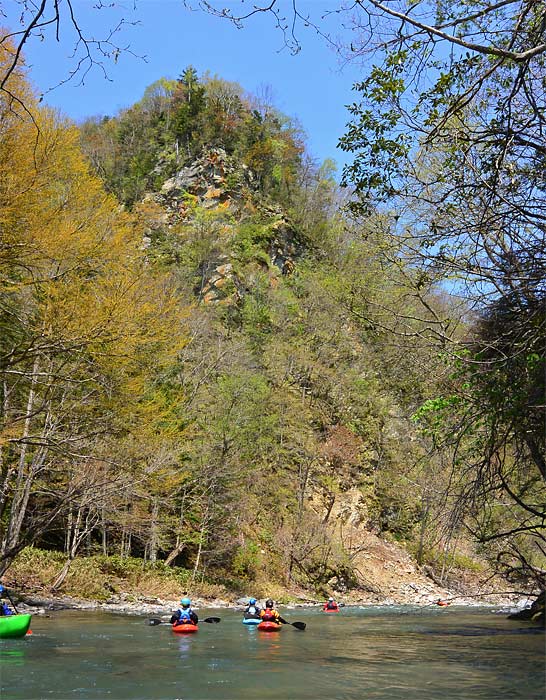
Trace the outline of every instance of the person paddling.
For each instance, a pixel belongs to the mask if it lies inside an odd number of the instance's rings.
[[[329,597],[327,602],[324,604],[323,609],[325,612],[326,610],[333,611],[338,611],[339,607],[337,603],[334,599],[333,597]]]
[[[255,598],[251,597],[244,611],[244,619],[260,619],[261,608],[259,606]]]
[[[265,609],[260,611],[260,617],[263,622],[274,622],[281,625],[281,618],[279,613],[274,607],[274,603],[272,599],[268,599],[265,603]]]
[[[198,625],[198,616],[191,607],[191,600],[186,597],[181,599],[179,608],[172,616],[170,620],[171,624],[191,624]]]
[[[5,596],[9,598],[7,591],[4,586],[0,584],[0,616],[9,616],[14,614],[12,610],[11,610],[6,602],[2,600]]]

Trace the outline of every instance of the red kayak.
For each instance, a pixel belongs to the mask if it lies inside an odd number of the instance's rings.
[[[257,629],[261,631],[265,631],[269,632],[278,631],[280,630],[282,625],[272,621],[262,621],[257,625]]]
[[[176,633],[184,633],[182,634],[190,633],[194,633],[198,631],[198,625],[190,623],[184,623],[180,624],[174,623],[172,626],[172,631]]]
[[[323,612],[328,613],[339,613],[340,611],[340,609],[338,608],[336,609],[323,609]]]

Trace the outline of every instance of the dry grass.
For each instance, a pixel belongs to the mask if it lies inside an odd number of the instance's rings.
[[[139,597],[176,598],[191,585],[192,595],[207,598],[227,598],[231,597],[225,586],[211,581],[191,582],[191,571],[177,567],[166,567],[163,562],[152,563],[133,558],[107,557],[97,555],[75,559],[60,590],[55,593],[88,600],[105,601],[117,594]],[[51,587],[66,561],[62,553],[29,547],[23,551],[3,577],[7,586],[25,593],[47,595],[52,593]]]

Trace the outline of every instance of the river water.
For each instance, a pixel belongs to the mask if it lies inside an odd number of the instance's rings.
[[[285,625],[279,633],[264,633],[242,625],[240,612],[199,610],[201,618],[214,614],[222,617],[220,624],[201,624],[197,635],[176,636],[167,624],[148,626],[146,618],[95,612],[63,611],[32,618],[32,635],[19,640],[0,640],[0,700],[84,699],[141,700],[323,700],[545,700],[544,655],[544,633],[524,622],[506,620],[506,614],[482,608],[392,608],[344,608],[340,614],[329,615],[313,610],[288,610],[280,612],[289,621],[300,620],[308,623],[305,632]]]

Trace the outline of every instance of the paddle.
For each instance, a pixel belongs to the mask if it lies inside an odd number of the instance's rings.
[[[152,618],[147,621],[149,626],[156,626],[162,624],[171,624],[157,618]],[[205,623],[216,624],[221,622],[221,618],[217,617],[209,617],[200,621]]]
[[[4,592],[6,596],[10,602],[14,609],[16,614],[20,614],[19,613],[16,606],[13,601],[6,588],[4,588]]]
[[[294,626],[295,628],[303,631],[306,627],[306,623],[297,621],[295,622],[289,622],[287,621],[283,618],[279,616],[279,620],[282,624],[286,624]]]

